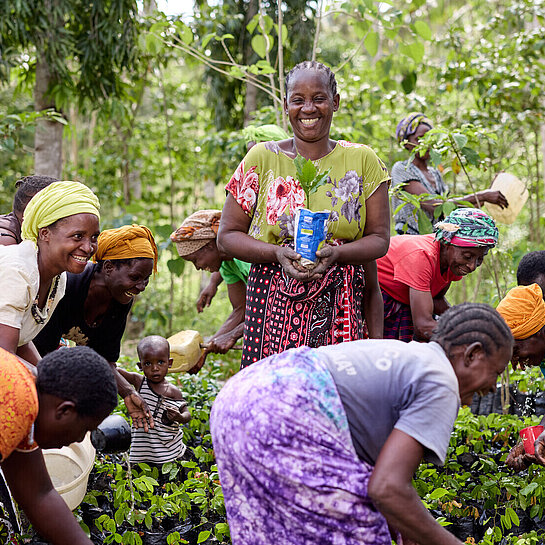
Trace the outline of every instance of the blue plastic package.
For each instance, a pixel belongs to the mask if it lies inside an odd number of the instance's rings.
[[[330,215],[330,211],[314,212],[304,208],[297,209],[295,220],[295,251],[301,255],[301,260],[303,264],[315,263],[316,259],[316,253],[322,246],[327,234],[327,225]]]

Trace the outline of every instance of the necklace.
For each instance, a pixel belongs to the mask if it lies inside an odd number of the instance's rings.
[[[58,274],[53,280],[51,289],[45,306],[44,307],[45,312],[40,313],[40,310],[38,304],[38,293],[31,307],[31,313],[33,317],[35,322],[40,325],[44,324],[48,316],[50,311],[57,292],[60,276]]]

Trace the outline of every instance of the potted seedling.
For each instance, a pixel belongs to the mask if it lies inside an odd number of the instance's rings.
[[[301,256],[301,264],[308,268],[314,267],[316,260],[316,253],[324,244],[327,232],[327,223],[330,216],[330,210],[314,212],[309,209],[310,195],[327,182],[331,168],[320,174],[311,160],[308,160],[298,154],[294,161],[297,173],[297,178],[306,196],[306,204],[307,208],[300,208],[296,211],[295,218],[295,249]]]

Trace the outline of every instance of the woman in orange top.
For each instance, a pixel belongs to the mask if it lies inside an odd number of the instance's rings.
[[[53,545],[92,545],[65,503],[53,487],[43,459],[41,448],[57,448],[82,440],[87,432],[95,429],[117,404],[117,390],[113,374],[107,362],[92,350],[84,346],[56,351],[42,359],[33,370],[14,355],[0,348],[0,464],[12,494],[40,535]],[[3,511],[0,503],[0,524],[9,527],[2,518]]]

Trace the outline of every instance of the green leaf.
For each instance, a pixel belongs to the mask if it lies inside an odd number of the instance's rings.
[[[443,209],[442,210],[443,215],[447,216],[457,208],[456,204],[452,202],[446,201],[446,202],[442,204],[439,208]]]
[[[214,33],[210,33],[206,35],[205,35],[202,40],[202,48],[206,48],[206,47],[212,38],[213,38],[217,35]]]
[[[410,93],[415,89],[417,79],[417,75],[415,71],[410,71],[412,72],[405,73],[401,81],[401,85],[406,95]]]
[[[234,41],[235,37],[231,34],[224,34],[226,35],[222,35],[221,38],[222,40],[233,39]]]
[[[423,44],[419,42],[414,42],[409,44],[401,44],[400,49],[401,53],[413,59],[416,63],[420,63],[423,58],[425,50]]]
[[[442,158],[441,154],[434,149],[430,149],[430,158],[434,166],[436,167],[441,163],[442,159]]]
[[[367,20],[359,20],[352,23],[356,36],[360,40],[365,38],[369,29],[371,25]]]
[[[532,493],[538,486],[539,485],[535,482],[531,482],[520,491],[521,494],[525,496],[526,496]]]
[[[273,43],[272,38],[268,37],[268,45],[264,35],[257,35],[252,38],[251,43],[253,49],[260,57],[265,58],[267,51],[272,47]]]
[[[246,27],[249,33],[252,34],[257,26],[259,22],[259,14],[256,14],[250,21],[247,25]]]
[[[460,133],[453,133],[452,136],[457,145],[460,149],[464,147],[468,141],[468,137],[464,134]]]
[[[269,34],[273,28],[274,26],[274,22],[272,18],[268,15],[264,15],[263,18],[263,25],[265,34]]]
[[[170,259],[167,263],[168,268],[171,273],[177,275],[177,276],[181,276],[184,270],[185,264],[185,260],[179,258],[177,259]]]
[[[310,186],[316,175],[316,169],[312,161],[308,160],[298,154],[294,161],[296,168],[298,180],[302,187],[306,193],[310,188]]]
[[[370,31],[367,35],[364,41],[364,45],[366,49],[373,58],[378,52],[379,41],[379,37],[378,33],[374,31]]]
[[[443,497],[449,493],[445,488],[437,488],[429,495],[430,499],[438,499]]]
[[[520,521],[518,516],[514,510],[513,508],[509,507],[506,510],[506,515],[508,515],[510,519],[515,526],[519,526],[520,525]]]
[[[432,36],[432,32],[430,28],[426,22],[419,20],[414,23],[414,29],[417,34],[422,38],[426,40],[431,40]]]
[[[145,38],[145,50],[152,55],[156,55],[161,51],[163,47],[163,43],[161,39],[154,34],[148,33]]]
[[[201,543],[207,540],[210,535],[211,535],[211,531],[207,531],[202,531],[199,533],[197,543]]]
[[[417,215],[418,229],[420,234],[428,234],[433,232],[433,227],[431,222],[423,209],[417,209]]]
[[[327,171],[321,174],[315,176],[315,179],[311,182],[310,186],[309,195],[317,191],[318,188],[326,184],[329,178],[329,174],[331,170],[331,166]]]
[[[463,155],[470,164],[476,166],[479,164],[480,157],[478,153],[479,152],[477,152],[471,148],[467,147],[462,147],[461,151]]]
[[[179,35],[182,42],[188,45],[193,42],[193,34],[190,27],[188,27],[183,21],[179,20],[175,22],[175,27]]]

